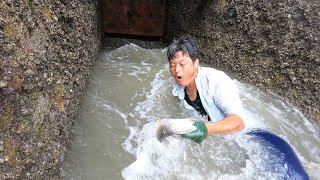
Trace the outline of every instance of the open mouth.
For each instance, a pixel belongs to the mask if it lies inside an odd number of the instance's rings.
[[[177,80],[181,80],[182,78],[182,76],[177,76]]]

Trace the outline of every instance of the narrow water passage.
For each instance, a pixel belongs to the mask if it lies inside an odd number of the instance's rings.
[[[74,138],[72,146],[66,156],[63,172],[64,179],[285,179],[282,173],[283,167],[270,171],[263,159],[263,150],[258,154],[251,151],[251,145],[236,138],[240,133],[232,135],[211,135],[200,145],[184,139],[168,138],[163,144],[157,141],[154,130],[154,120],[166,118],[179,118],[198,117],[197,115],[183,109],[180,105],[179,100],[173,97],[171,93],[172,79],[169,74],[165,48],[160,48],[160,44],[149,42],[137,42],[131,43],[124,39],[108,38],[108,42],[101,52],[94,68],[88,89],[80,107],[77,120],[73,128]],[[277,97],[264,92],[251,85],[234,79],[240,91],[240,96],[247,113],[246,122],[247,126],[245,131],[251,128],[259,128],[268,129],[288,141],[296,152],[306,170],[312,179],[317,179],[320,172],[320,127],[307,119],[295,108],[288,105]]]

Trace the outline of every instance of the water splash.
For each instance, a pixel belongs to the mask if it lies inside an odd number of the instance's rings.
[[[108,177],[112,179],[237,179],[283,179],[281,167],[275,173],[271,173],[263,164],[272,157],[263,157],[263,147],[244,141],[240,143],[235,139],[239,134],[226,136],[220,135],[211,135],[200,145],[189,140],[170,137],[161,144],[156,138],[154,127],[155,120],[166,118],[179,118],[200,117],[180,107],[180,102],[171,96],[171,88],[173,80],[169,75],[166,54],[166,49],[145,49],[133,44],[127,44],[115,50],[103,54],[94,67],[87,94],[83,101],[81,110],[78,116],[78,122],[75,126],[75,141],[73,145],[72,159],[66,160],[68,166],[65,171],[71,174],[68,179],[104,179]],[[317,179],[320,171],[320,142],[318,138],[320,134],[319,127],[304,117],[302,113],[276,96],[260,90],[253,86],[239,80],[234,80],[239,88],[240,95],[247,115],[246,124],[248,129],[255,127],[267,129],[279,135],[291,144],[311,178]],[[260,153],[254,152],[249,147],[261,148]],[[77,142],[82,142],[80,146]]]

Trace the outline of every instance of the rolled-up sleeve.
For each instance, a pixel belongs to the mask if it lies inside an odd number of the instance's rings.
[[[244,110],[239,95],[238,88],[233,80],[223,72],[218,72],[220,73],[215,74],[215,76],[211,76],[208,78],[214,78],[214,81],[213,79],[209,80],[209,83],[210,95],[213,99],[218,108],[223,112],[225,116],[230,116],[228,115],[234,114],[238,115],[243,118],[244,118]]]

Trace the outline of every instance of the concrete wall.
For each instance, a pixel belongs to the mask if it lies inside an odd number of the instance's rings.
[[[277,0],[273,1],[241,0],[206,0],[204,1],[179,0],[175,1],[167,1],[165,40],[170,41],[178,36],[188,34],[198,39],[203,57],[203,60],[233,73],[239,77],[256,85],[257,86],[279,95],[302,110],[309,117],[320,122],[320,45],[319,41],[320,37],[320,25],[319,2],[315,0],[289,1],[285,1]]]
[[[0,4],[0,179],[59,179],[61,162],[69,137],[71,124],[77,112],[77,107],[87,84],[88,76],[99,49],[101,31],[99,19],[98,2],[89,0],[73,0],[69,1],[53,0],[22,0],[18,1],[2,0]]]

